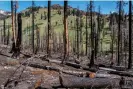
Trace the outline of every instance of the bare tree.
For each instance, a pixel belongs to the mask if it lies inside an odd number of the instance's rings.
[[[32,1],[32,52],[34,53],[35,52],[34,49],[34,1]]]
[[[87,4],[87,8],[86,17],[86,56],[88,53],[88,29],[87,31],[88,27],[88,14],[89,6]]]
[[[4,43],[3,41],[4,45],[6,41],[6,35],[5,22],[5,18],[3,21],[3,35]]]
[[[128,65],[128,69],[131,69],[132,67],[132,1],[130,0],[129,3],[129,56]]]
[[[64,1],[64,58],[62,62],[63,64],[64,62],[68,57],[69,53],[69,49],[67,48],[69,47],[68,40],[69,42],[68,37],[68,31],[67,20],[68,14],[67,16],[67,11],[68,1]]]
[[[10,32],[9,30],[10,28],[8,23],[8,27],[7,38],[7,46],[9,44]]]
[[[93,20],[93,1],[90,1],[90,9],[91,23],[91,56],[90,63],[89,67],[92,67],[94,64],[94,30],[93,25],[94,27]]]
[[[100,33],[101,29],[100,25],[101,27],[101,18],[100,20],[101,10],[100,12],[101,9],[99,5],[98,10],[97,23],[96,29],[97,29],[95,33],[96,33],[95,36],[96,34],[95,39],[95,59],[97,59],[97,55],[99,48],[98,50],[99,46],[98,44],[99,44]]]
[[[48,19],[48,33],[47,46],[47,52],[49,58],[51,55],[51,45],[50,47],[51,43],[50,45],[51,33],[51,1],[49,0],[48,3],[48,15],[47,13]]]
[[[16,41],[16,35],[14,27],[14,5],[12,0],[11,1],[11,10],[12,22],[12,47],[10,51],[10,53],[13,53],[15,49]]]

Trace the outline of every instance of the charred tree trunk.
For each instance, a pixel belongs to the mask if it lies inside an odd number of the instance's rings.
[[[91,56],[90,63],[89,67],[91,68],[94,64],[94,34],[93,23],[92,10],[93,6],[93,2],[91,0],[90,2],[90,9],[91,21]]]
[[[68,59],[69,52],[68,47],[69,47],[68,44],[69,46],[68,41],[69,41],[68,38],[68,32],[67,19],[68,15],[67,14],[67,9],[68,1],[64,1],[64,58],[62,62],[62,63]]]
[[[5,18],[3,21],[3,36],[4,42],[3,42],[5,46],[6,40],[6,33],[5,29],[6,31],[5,26]]]
[[[88,26],[87,28],[88,23],[87,18],[88,20],[88,6],[87,6],[86,19],[86,57],[88,53],[88,29],[87,31]]]
[[[3,43],[3,39],[2,32],[2,28],[1,30],[1,44]]]
[[[97,23],[98,21],[97,33],[96,31],[95,44],[95,59],[97,59],[97,55],[99,48],[98,50],[99,45],[97,44],[99,44],[100,32],[101,28],[100,30],[101,23],[100,25],[100,13],[101,15],[100,10],[100,5],[98,9],[99,12],[97,20],[98,20]]]
[[[34,49],[34,1],[32,1],[32,52],[34,53],[35,52]]]
[[[82,16],[80,16],[80,29],[79,27],[80,31],[80,43],[79,41],[80,45],[80,55],[83,55],[83,44],[82,31],[83,23]]]
[[[129,56],[128,65],[128,69],[131,69],[132,67],[132,1],[129,1]]]
[[[36,55],[39,50],[40,46],[40,35],[39,28],[36,24],[36,44],[35,53]]]
[[[122,4],[121,6],[122,2],[123,1],[119,1],[119,16],[118,29],[118,57],[117,64],[119,67],[120,63],[120,57],[119,59],[120,55],[120,38],[121,26],[121,11],[122,9],[121,8]]]
[[[76,23],[77,27],[77,59],[79,59],[79,16],[78,18],[79,14],[78,10],[79,10],[78,8],[77,13]]]
[[[10,30],[9,25],[8,23],[8,27],[7,38],[7,46],[9,43],[10,33],[9,28]]]
[[[18,20],[17,18],[18,22],[18,31],[16,32],[18,32],[17,36],[17,40],[16,45],[17,56],[19,56],[20,52],[21,45],[22,39],[22,24],[21,13],[18,14]]]
[[[49,58],[51,55],[51,43],[50,42],[51,38],[50,40],[51,36],[51,1],[48,1],[48,37],[47,41],[48,39],[47,44],[47,52]]]

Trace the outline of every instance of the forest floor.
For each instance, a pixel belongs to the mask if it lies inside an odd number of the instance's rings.
[[[50,89],[53,87],[58,87],[62,86],[62,84],[60,78],[61,75],[66,76],[72,77],[73,78],[77,78],[74,76],[90,78],[91,77],[93,78],[93,76],[88,76],[86,74],[96,73],[99,74],[99,73],[104,74],[104,77],[108,77],[106,72],[109,71],[114,71],[115,69],[100,67],[95,69],[90,70],[87,66],[86,70],[82,68],[79,68],[79,64],[73,65],[74,64],[75,64],[73,56],[72,58],[71,56],[68,63],[69,65],[64,65],[60,64],[61,60],[62,60],[59,55],[59,54],[51,56],[53,57],[46,60],[45,55],[43,57],[42,54],[34,56],[29,57],[25,57],[25,56],[21,54],[19,59],[12,58],[10,57],[11,55],[9,52],[8,54],[9,50],[5,47],[0,47],[0,54],[1,52],[0,59],[0,89],[42,89],[37,87],[43,87],[43,89]],[[126,88],[124,89],[132,89],[133,87],[133,71],[131,70],[126,70],[126,77],[125,74],[125,69],[124,71],[124,79],[130,81],[125,83],[127,84]],[[88,62],[87,57],[84,57],[80,59],[81,65],[87,65]],[[119,77],[119,73],[115,75],[114,74],[108,75],[111,77],[121,79],[121,75],[123,72],[119,71],[120,72],[120,76]],[[100,61],[96,63],[104,64],[109,63],[108,61],[104,62],[102,61]],[[80,81],[79,79],[80,83],[86,81],[83,79]],[[68,83],[64,83],[64,85],[67,84],[71,85]],[[110,79],[112,84],[113,80],[111,80],[112,78]],[[69,63],[73,63],[71,64],[70,65]],[[75,85],[73,86],[78,86],[76,85]],[[127,88],[128,85],[129,88]],[[93,73],[92,70],[94,71]],[[97,76],[99,76],[98,74]],[[73,82],[72,80],[71,82]],[[128,73],[130,74],[127,74]]]

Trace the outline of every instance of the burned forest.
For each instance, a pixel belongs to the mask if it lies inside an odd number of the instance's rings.
[[[133,8],[131,0],[105,1],[97,1],[93,0],[83,1],[73,1],[69,0],[53,1],[54,0],[40,1],[35,0],[27,1],[12,0],[8,1],[0,1],[0,89],[133,89],[133,57],[132,53],[133,45],[132,38],[133,40],[132,23],[132,14]],[[5,2],[5,6],[1,5]]]

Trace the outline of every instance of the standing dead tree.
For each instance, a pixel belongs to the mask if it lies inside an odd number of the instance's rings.
[[[77,55],[77,59],[79,59],[79,14],[80,16],[79,12],[80,14],[79,9],[78,7],[77,12],[76,24],[77,26],[77,53],[76,51]]]
[[[12,22],[12,37],[13,35],[12,42],[12,47],[10,53],[13,53],[12,57],[13,56],[14,56],[15,53],[16,55],[16,41],[17,41],[15,28],[14,25],[15,25],[14,22],[15,24],[14,20],[15,16],[14,18],[14,12],[17,8],[13,6],[17,4],[16,2],[12,1],[11,2],[11,8]]]
[[[34,1],[32,1],[32,52],[34,53],[35,52],[34,49]]]
[[[120,55],[122,55],[122,47],[123,49],[122,44],[123,43],[122,39],[123,33],[122,35],[123,30],[122,32],[123,27],[122,29],[122,24],[124,12],[123,5],[124,7],[125,3],[124,1],[118,1],[117,5],[119,6],[117,6],[119,10],[118,11],[118,15],[119,13],[118,17],[117,22],[118,20],[118,34],[117,45],[118,45],[117,49],[118,47],[117,52],[118,50],[117,55],[117,65],[119,66],[121,61],[120,60]]]
[[[37,38],[36,42],[37,46],[35,52],[36,55],[38,51],[39,51],[40,45],[40,30],[38,26],[36,24],[36,40]]]
[[[94,64],[94,52],[95,54],[94,49],[94,33],[93,24],[94,26],[93,21],[93,1],[90,1],[90,11],[91,25],[91,56],[90,63],[89,67],[91,68]]]
[[[16,51],[16,57],[19,56],[21,47],[22,37],[22,24],[21,13],[19,13],[18,16],[17,21],[18,19],[17,23],[18,21],[18,27],[17,31],[18,29],[17,33],[18,31],[17,36],[16,49],[17,53]]]
[[[129,56],[128,65],[128,69],[131,69],[132,67],[132,1],[129,1]]]
[[[88,19],[89,9],[89,5],[87,5],[87,9],[86,16],[86,57],[88,53]]]
[[[68,50],[69,45],[68,42],[69,44],[68,40],[69,42],[68,37],[68,31],[67,18],[68,17],[67,12],[68,1],[64,1],[64,57],[62,61],[63,64],[65,60],[66,61],[68,59],[69,53],[69,48]]]
[[[5,18],[3,21],[3,40],[4,38],[3,42],[5,45],[6,39],[6,35],[5,22]]]
[[[47,54],[49,58],[51,55],[51,42],[50,44],[51,38],[51,1],[48,1],[48,15],[47,13],[48,19],[48,31],[47,35],[48,33],[47,46]]]
[[[1,29],[1,45],[3,43],[3,39],[2,32],[2,27]]]
[[[111,65],[110,63],[111,67],[114,63],[113,59],[114,53],[114,49],[115,35],[114,31],[115,33],[114,28],[114,27],[116,23],[115,15],[116,14],[112,13],[110,15],[110,20],[109,27],[111,31],[111,41],[112,39],[111,46],[112,56],[111,61]]]
[[[99,5],[98,9],[98,13],[97,20],[96,29],[97,29],[95,33],[95,59],[97,59],[97,55],[99,50],[99,44],[98,46],[100,37],[101,26],[100,28],[101,24],[101,16],[100,18],[101,14],[101,10],[100,12],[101,9]],[[96,24],[96,21],[95,22]]]
[[[8,23],[8,27],[7,38],[7,46],[9,44],[10,32],[9,28],[10,29],[9,24]]]
[[[121,21],[121,1],[119,1],[119,16],[118,29],[118,56],[117,65],[120,65],[120,57],[119,59],[120,51],[119,53],[120,49],[119,45],[120,43],[120,36],[121,24],[120,25]]]
[[[119,1],[118,4],[119,10],[119,14],[118,27],[118,48],[117,52],[118,50],[118,54],[117,57],[118,55],[117,64],[119,67],[120,63],[120,42],[121,30],[121,18],[122,6],[122,1]]]
[[[80,34],[80,43],[79,41],[80,45],[80,55],[83,55],[83,31],[84,23],[82,13],[80,13],[80,21],[79,19],[80,23],[80,28],[79,26]]]

